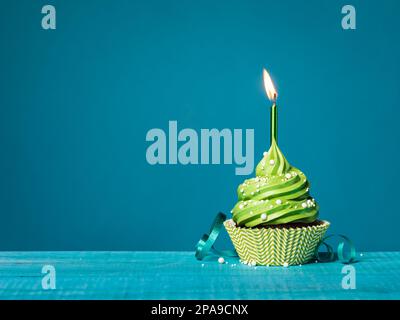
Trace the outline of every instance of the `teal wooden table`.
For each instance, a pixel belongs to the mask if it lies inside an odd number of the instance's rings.
[[[400,252],[384,252],[364,253],[355,264],[356,276],[356,289],[342,289],[343,265],[337,262],[325,263],[314,263],[306,265],[285,268],[281,267],[251,267],[240,264],[236,259],[228,259],[228,263],[220,264],[215,261],[204,262],[195,260],[193,252],[0,252],[0,299],[400,299]],[[54,266],[56,273],[56,290],[44,290],[42,286],[42,268],[45,264]]]

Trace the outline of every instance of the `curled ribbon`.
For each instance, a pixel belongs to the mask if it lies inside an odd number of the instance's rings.
[[[318,246],[316,250],[315,255],[318,261],[323,262],[329,262],[337,260],[345,264],[349,264],[356,261],[356,250],[354,245],[352,241],[347,237],[343,235],[337,235],[333,234],[325,237]],[[337,257],[331,245],[326,242],[326,240],[333,237],[337,237],[342,239],[343,241],[339,242],[337,249]],[[322,258],[321,254],[320,254],[319,250],[321,246],[325,246],[327,252],[325,252],[326,258]],[[345,257],[344,251],[345,243],[347,243],[349,247],[350,251],[348,257]]]
[[[204,234],[199,241],[196,246],[195,256],[199,260],[224,256],[225,257],[237,257],[236,251],[232,250],[225,250],[221,251],[214,248],[214,244],[219,235],[222,228],[223,223],[226,219],[226,215],[221,212],[219,212],[215,218],[210,230],[208,234]]]

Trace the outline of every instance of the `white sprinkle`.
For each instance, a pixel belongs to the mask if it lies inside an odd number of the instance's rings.
[[[218,263],[222,264],[226,262],[225,261],[223,257],[219,257],[218,259]]]
[[[307,205],[304,201],[304,203],[302,203],[302,207],[305,208],[307,207]]]
[[[259,189],[256,189],[257,194],[259,191]]]
[[[263,220],[266,220],[267,218],[267,216],[264,212],[261,216],[262,221]]]
[[[231,210],[230,212],[232,215],[233,211],[233,210]]]
[[[276,204],[280,205],[282,202],[280,199],[277,199],[276,202]]]
[[[251,262],[251,266],[256,266],[256,262],[254,260],[252,261]]]
[[[267,156],[267,152],[265,152],[267,151],[263,152],[263,156],[266,157]]]
[[[240,192],[243,193],[244,191],[244,189],[240,189]]]
[[[204,267],[204,264],[201,264],[201,267]]]
[[[269,162],[269,163],[272,167],[275,163],[275,162],[272,158]]]
[[[360,253],[360,257],[364,256],[363,255],[363,253]]]
[[[239,206],[239,209],[243,209],[243,205],[241,203]]]
[[[253,214],[253,211],[250,211],[250,214]]]
[[[254,195],[254,192],[251,192],[251,195]]]
[[[292,177],[290,173],[288,173],[284,176],[288,179],[290,179]]]
[[[234,221],[230,219],[230,220],[227,221],[227,225],[231,227],[235,227],[235,225]]]
[[[284,268],[288,267],[288,263],[286,262],[284,262],[283,267],[286,267]]]

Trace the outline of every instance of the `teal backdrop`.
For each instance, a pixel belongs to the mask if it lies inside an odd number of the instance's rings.
[[[352,238],[359,250],[400,250],[398,194],[400,177],[399,125],[400,107],[399,81],[400,75],[400,2],[395,0],[369,0],[250,1],[116,0],[78,1],[0,0],[0,250],[192,250],[199,237],[207,231],[217,211],[229,212],[236,200],[236,187],[245,177],[235,176],[234,165],[178,165],[150,166],[146,161],[146,132],[153,128],[168,129],[168,120],[177,120],[180,129],[185,128],[255,128],[255,162],[260,159],[268,144],[269,106],[262,87],[262,67],[268,67],[275,81],[279,92],[279,144],[290,163],[303,170],[311,181],[311,192],[321,206],[320,216],[332,223],[331,232],[344,234]],[[57,11],[57,30],[43,30],[41,9],[44,4],[53,4]],[[357,30],[343,30],[341,7],[350,3],[356,8]],[[219,247],[230,246],[225,234]]]

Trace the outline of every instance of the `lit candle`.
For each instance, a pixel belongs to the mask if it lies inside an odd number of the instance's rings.
[[[277,142],[277,105],[276,107],[277,92],[270,76],[266,69],[263,69],[263,77],[265,90],[267,94],[269,100],[273,103],[271,107],[270,120],[270,139],[271,145],[274,140],[276,144]]]

